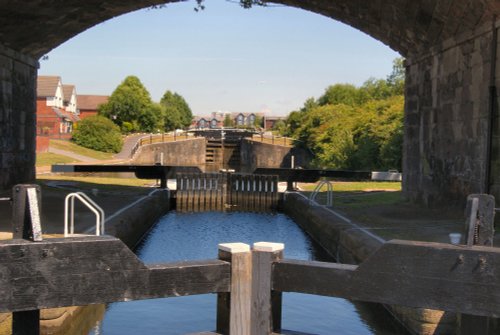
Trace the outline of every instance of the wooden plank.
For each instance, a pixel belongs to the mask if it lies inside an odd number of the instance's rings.
[[[13,187],[13,206],[12,221],[13,237],[18,239],[22,238],[26,240],[39,242],[42,241],[42,235],[40,219],[41,190],[39,185],[21,184]],[[38,335],[40,332],[40,310],[35,307],[30,310],[20,311],[12,313],[12,333],[15,335]],[[0,271],[0,276],[4,275]]]
[[[254,244],[253,252],[252,277],[251,318],[251,334],[268,334],[281,328],[281,292],[276,292],[272,293],[272,285],[271,281],[272,275],[272,264],[283,257],[283,244],[260,242]]]
[[[198,175],[194,177],[193,182],[193,211],[195,212],[199,212],[200,210],[200,199],[201,195],[200,186],[200,179],[203,177],[200,175]]]
[[[230,264],[219,260],[214,260],[174,263],[146,266],[118,239],[106,236],[90,236],[61,239],[54,239],[33,243],[22,240],[8,240],[0,242],[0,312],[19,311],[121,301],[221,292],[228,292],[230,288]]]
[[[229,317],[222,313],[227,313],[226,306],[222,305],[222,309],[218,311],[218,324],[220,323],[221,328],[217,327],[217,331],[227,330],[228,326],[227,323],[229,320],[229,330],[228,334],[235,335],[250,335],[250,313],[252,281],[252,255],[249,245],[242,243],[228,243],[219,245],[219,259],[231,262],[231,289],[229,301]]]
[[[12,313],[12,335],[40,335],[40,310],[36,310],[24,311],[20,312],[16,312]]]
[[[273,184],[273,202],[272,209],[273,211],[277,210],[278,206],[279,197],[278,188],[278,177],[276,176],[272,176]]]
[[[480,246],[468,248],[446,244],[404,241],[395,240],[385,244],[375,253],[359,266],[316,262],[296,261],[282,261],[274,264],[273,277],[273,289],[285,292],[296,292],[329,296],[335,296],[355,300],[413,307],[435,309],[484,316],[498,317],[500,313],[500,281],[496,274],[500,266],[500,249]]]
[[[470,225],[466,231],[466,235],[465,239],[468,245],[476,245],[493,246],[494,232],[495,200],[493,196],[485,194],[473,194],[468,196],[466,208],[466,225]],[[467,335],[484,334],[486,335],[490,333],[490,318],[473,315],[463,314],[459,316],[459,329],[460,335]]]

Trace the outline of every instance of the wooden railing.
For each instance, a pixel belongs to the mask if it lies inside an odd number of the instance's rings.
[[[262,134],[254,134],[251,139],[254,141],[270,144],[276,145],[287,146],[294,146],[296,143],[298,141],[292,138],[281,136]]]

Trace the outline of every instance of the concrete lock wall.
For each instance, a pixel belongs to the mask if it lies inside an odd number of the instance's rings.
[[[35,165],[36,121],[35,111],[36,93],[36,79],[38,63],[32,59],[0,45],[0,189],[9,189],[13,184],[31,182],[35,177]]]
[[[163,165],[186,166],[199,166],[204,168],[205,162],[205,156],[206,144],[204,138],[194,138],[196,139],[181,140],[174,142],[156,143],[158,144],[145,145],[139,148],[133,159],[133,164],[154,164],[160,162],[162,152],[163,154]]]
[[[406,105],[405,110],[405,135],[403,161],[403,191],[413,201],[423,202],[428,205],[447,203],[461,206],[469,193],[488,193],[488,130],[490,112],[494,115],[492,169],[492,194],[498,198],[500,194],[500,182],[496,176],[500,172],[499,123],[497,103],[498,89],[494,91],[495,104],[491,104],[490,87],[494,85],[499,88],[500,73],[497,65],[499,58],[496,52],[498,38],[494,30],[498,30],[498,22],[494,29],[490,23],[470,33],[449,40],[422,56],[407,59]]]
[[[247,139],[243,139],[241,145],[240,153],[241,157],[241,167],[244,172],[253,172],[257,167],[278,168],[283,167],[288,169],[291,165],[291,157],[294,156],[295,163],[295,167],[307,167],[311,160],[311,154],[304,149],[292,147],[282,146],[264,143]]]

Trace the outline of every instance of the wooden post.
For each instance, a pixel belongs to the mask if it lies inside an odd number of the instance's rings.
[[[270,334],[280,330],[281,326],[281,317],[282,293],[278,292],[272,291],[272,263],[283,258],[284,244],[280,243],[259,242],[254,243],[252,257],[252,286],[251,309],[251,334]]]
[[[231,262],[231,293],[218,293],[217,306],[217,332],[221,334],[240,335],[251,335],[251,324],[250,312],[251,308],[252,270],[252,253],[249,245],[242,243],[227,243],[225,244],[219,244],[219,259],[226,261]]]
[[[12,219],[13,239],[24,239],[34,241],[42,241],[42,235],[40,217],[41,191],[39,185],[22,184],[14,186],[13,191],[13,208]],[[40,332],[40,310],[27,310],[29,311],[16,312],[12,313],[12,335],[38,335]]]
[[[473,194],[468,196],[466,210],[466,236],[465,241],[468,246],[478,245],[487,246],[493,246],[494,228],[495,204],[495,197],[485,194]],[[466,314],[462,314],[460,318],[459,333],[461,335],[483,334],[488,335],[490,332],[490,318]]]

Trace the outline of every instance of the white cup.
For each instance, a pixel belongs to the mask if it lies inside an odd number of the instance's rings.
[[[451,244],[457,245],[461,243],[460,242],[462,234],[460,233],[450,233],[449,236]]]

